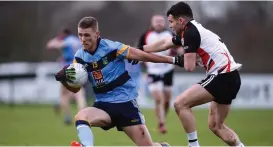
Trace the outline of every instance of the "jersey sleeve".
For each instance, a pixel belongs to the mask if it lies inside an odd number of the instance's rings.
[[[199,33],[199,32],[196,27],[192,27],[185,30],[184,35],[184,40],[181,40],[182,45],[185,51],[185,53],[196,53],[199,47],[200,47],[201,41],[201,37]]]
[[[124,44],[119,42],[116,42],[117,55],[116,53],[117,58],[122,59],[122,60],[126,58],[128,58],[129,54],[129,50],[130,46]]]
[[[74,56],[74,58],[73,63],[77,63],[84,64],[82,57],[82,49],[78,49],[80,50],[77,50]]]
[[[173,44],[178,46],[182,46],[181,39],[181,37],[177,36],[173,36],[172,40]]]

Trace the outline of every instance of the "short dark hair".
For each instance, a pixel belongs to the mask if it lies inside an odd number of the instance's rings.
[[[181,17],[179,16],[184,16],[188,17],[193,18],[193,15],[191,7],[186,3],[184,2],[178,2],[177,4],[173,5],[172,6],[167,12],[167,16],[171,15],[176,18]]]
[[[87,28],[91,28],[95,30],[98,30],[98,22],[96,18],[89,16],[88,17],[84,17],[79,21],[78,26],[80,28],[86,29]]]

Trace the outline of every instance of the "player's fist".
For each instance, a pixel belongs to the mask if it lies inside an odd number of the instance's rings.
[[[66,65],[68,66],[63,67],[60,71],[55,74],[55,79],[58,81],[65,81],[66,79],[66,73],[65,72],[66,68],[70,65]]]
[[[177,55],[179,56],[175,56],[175,60],[174,64],[180,66],[180,67],[184,67],[184,55]]]
[[[72,82],[76,80],[76,75],[75,68],[73,67],[65,70],[66,74],[66,81],[71,82],[69,83],[74,83]]]

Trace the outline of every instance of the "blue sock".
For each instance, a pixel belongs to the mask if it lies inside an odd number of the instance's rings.
[[[78,132],[78,136],[82,145],[85,146],[93,146],[94,143],[93,139],[94,140],[92,131],[88,122],[83,120],[77,120],[75,124],[77,128]]]

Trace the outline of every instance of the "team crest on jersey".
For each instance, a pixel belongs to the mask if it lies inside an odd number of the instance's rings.
[[[92,74],[95,81],[97,87],[99,87],[105,85],[105,83],[103,75],[101,70],[95,70],[97,71],[92,71]]]
[[[104,65],[108,64],[108,62],[107,57],[103,57],[105,58],[102,58],[103,62]]]

